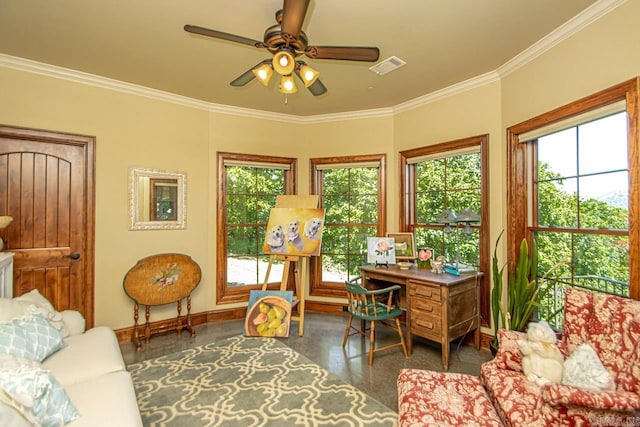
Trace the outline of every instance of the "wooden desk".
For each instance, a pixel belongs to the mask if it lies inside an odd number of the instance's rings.
[[[415,265],[406,270],[402,270],[394,264],[388,267],[361,266],[362,282],[365,287],[383,287],[389,284],[398,284],[404,287],[400,304],[406,311],[406,336],[409,354],[412,354],[412,334],[441,343],[442,349],[443,368],[448,371],[449,357],[449,345],[451,341],[474,330],[474,343],[477,350],[480,346],[479,285],[482,273],[461,275],[439,274],[432,273],[430,269],[418,269]]]

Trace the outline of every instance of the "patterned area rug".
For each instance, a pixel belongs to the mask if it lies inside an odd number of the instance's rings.
[[[249,338],[238,336],[128,366],[132,375],[144,426],[198,427],[203,426],[247,427],[264,426],[397,426],[397,414],[379,402],[349,384],[343,382],[335,376],[274,338]]]

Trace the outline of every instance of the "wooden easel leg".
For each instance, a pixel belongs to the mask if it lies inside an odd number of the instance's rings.
[[[302,290],[301,283],[304,283],[304,277],[306,274],[306,258],[302,259],[297,256],[292,256],[288,257],[285,257],[285,262],[280,290],[283,291],[287,290],[289,271],[292,264],[294,269],[294,302],[297,298],[297,304],[298,316],[292,316],[292,320],[297,320],[299,323],[299,336],[303,336],[304,330],[304,310],[305,306],[304,295],[304,291]],[[301,277],[301,273],[298,267],[298,262],[302,262],[302,279]]]
[[[265,277],[262,288],[262,292],[263,291],[267,290],[268,282],[270,276],[271,268],[273,264],[275,257],[274,255],[271,255],[269,259],[269,261]]]
[[[280,291],[285,291],[287,288],[288,284],[288,280],[291,263],[291,261],[287,259],[284,263],[282,279],[281,280]]]
[[[297,304],[298,316],[292,316],[292,320],[297,320],[299,323],[299,336],[303,336],[304,332],[304,319],[305,303],[304,284],[306,280],[308,257],[290,256],[278,256],[277,259],[284,261],[282,277],[280,287],[280,291],[287,291],[289,275],[292,264],[294,269],[294,302],[297,298]],[[276,256],[272,255],[270,258],[262,288],[263,291],[267,290],[268,280],[273,262]],[[299,261],[302,265],[298,266]]]
[[[306,274],[307,264],[308,258],[303,258],[300,260],[301,264],[301,273],[299,277],[296,273],[296,279],[295,283],[296,287],[296,294],[298,295],[299,301],[298,309],[299,313],[299,336],[303,337],[304,331],[304,324],[305,302],[305,295],[304,284],[306,280]]]

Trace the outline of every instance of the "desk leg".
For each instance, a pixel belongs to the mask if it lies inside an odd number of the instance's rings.
[[[475,331],[474,334],[474,343],[476,350],[480,350],[480,327],[478,326]]]
[[[408,292],[407,287],[403,286],[401,290],[400,296],[401,296],[399,304],[405,311],[406,333],[406,341],[408,356],[412,355],[413,347],[413,343],[411,331],[411,312],[410,308],[411,304],[410,297],[410,292]],[[402,293],[404,293],[404,304],[402,304]]]
[[[443,367],[445,371],[448,371],[449,357],[450,344],[447,337],[442,343],[442,357]]]
[[[406,341],[408,356],[412,355],[412,342],[411,325],[410,310],[406,309],[405,311],[406,333],[405,341]]]

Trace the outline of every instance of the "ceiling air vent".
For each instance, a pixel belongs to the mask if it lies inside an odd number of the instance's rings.
[[[388,73],[406,64],[406,62],[394,56],[392,56],[377,64],[369,68],[372,71],[379,75],[383,75]]]

